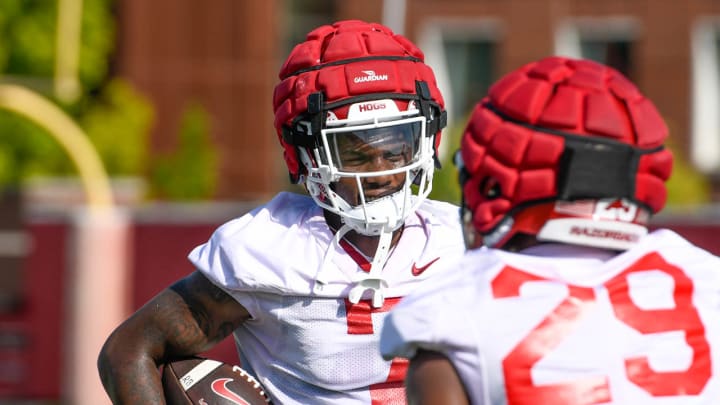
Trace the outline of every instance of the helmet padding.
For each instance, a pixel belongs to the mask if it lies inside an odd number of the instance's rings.
[[[526,65],[506,75],[490,88],[489,95],[476,105],[463,135],[461,152],[465,179],[462,185],[464,207],[472,216],[472,226],[481,235],[495,234],[494,242],[500,246],[519,230],[513,227],[513,219],[522,211],[534,205],[557,201],[590,201],[620,199],[655,214],[663,208],[666,198],[665,182],[669,177],[672,166],[672,154],[662,146],[668,135],[667,127],[651,101],[644,97],[632,83],[614,69],[595,62],[557,57],[550,57]],[[545,217],[532,222],[542,224],[551,219]],[[501,237],[496,237],[502,223],[504,227]],[[541,229],[537,227],[531,232],[537,236]]]

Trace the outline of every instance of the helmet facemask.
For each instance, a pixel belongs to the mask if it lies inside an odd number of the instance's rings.
[[[304,184],[315,202],[330,215],[326,218],[335,235],[315,279],[314,291],[320,293],[327,282],[327,274],[334,270],[330,258],[347,232],[378,238],[369,273],[362,272],[348,295],[350,302],[357,303],[368,290],[372,290],[372,306],[382,306],[386,283],[381,271],[390,252],[393,234],[430,194],[436,151],[447,120],[443,99],[431,68],[425,64],[423,52],[409,40],[380,24],[349,20],[319,27],[308,34],[306,40],[295,47],[284,63],[279,74],[280,80],[273,95],[276,131],[280,141],[291,182]],[[354,156],[368,161],[364,163],[353,162],[350,152],[359,152]]]
[[[309,193],[320,207],[339,216],[343,223],[359,234],[376,236],[400,228],[408,216],[414,212],[430,192],[434,165],[433,136],[426,136],[426,119],[411,101],[406,111],[400,111],[394,100],[387,99],[352,104],[347,110],[347,118],[340,120],[334,112],[328,112],[324,127],[320,132],[318,145],[313,148],[300,148],[299,156],[307,171],[305,184]]]

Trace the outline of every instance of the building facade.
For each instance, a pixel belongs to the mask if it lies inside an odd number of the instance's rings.
[[[124,0],[118,3],[120,34],[116,68],[155,103],[157,114],[152,146],[155,151],[166,151],[174,146],[179,118],[188,102],[199,101],[212,115],[212,135],[220,150],[221,168],[218,199],[264,198],[289,184],[272,124],[272,93],[283,58],[311,27],[339,19],[355,18],[383,22],[420,45],[436,72],[450,112],[450,125],[460,125],[471,105],[483,95],[489,83],[523,63],[552,54],[589,58],[611,64],[633,79],[656,104],[670,128],[673,149],[679,157],[714,183],[714,201],[720,200],[720,66],[718,48],[720,41],[720,3],[712,0],[420,0],[264,0],[216,0],[208,3],[194,0]]]

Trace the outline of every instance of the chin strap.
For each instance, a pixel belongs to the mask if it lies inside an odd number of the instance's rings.
[[[382,276],[382,270],[389,255],[391,241],[393,232],[385,230],[379,235],[379,240],[378,247],[372,261],[370,271],[366,273],[364,272],[355,277],[353,281],[354,285],[350,291],[348,298],[352,304],[356,304],[361,300],[363,295],[366,290],[372,290],[372,305],[375,309],[383,306],[385,296],[383,290],[388,286],[387,282]],[[352,229],[349,225],[345,224],[337,231],[330,244],[326,252],[319,270],[315,277],[314,292],[318,293],[322,292],[324,287],[327,283],[327,276],[331,260],[332,252],[338,248],[340,240]]]
[[[372,290],[372,305],[375,309],[383,306],[385,296],[383,289],[387,287],[387,282],[382,275],[382,270],[389,254],[393,231],[383,230],[379,237],[378,247],[374,255],[369,272],[360,274],[354,279],[355,285],[350,291],[348,298],[351,303],[356,304],[360,301],[365,291]]]

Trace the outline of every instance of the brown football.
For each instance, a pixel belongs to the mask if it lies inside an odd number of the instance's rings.
[[[167,405],[266,405],[271,403],[260,384],[242,368],[210,359],[198,357],[193,357],[170,362],[164,365],[162,373],[162,383]]]

